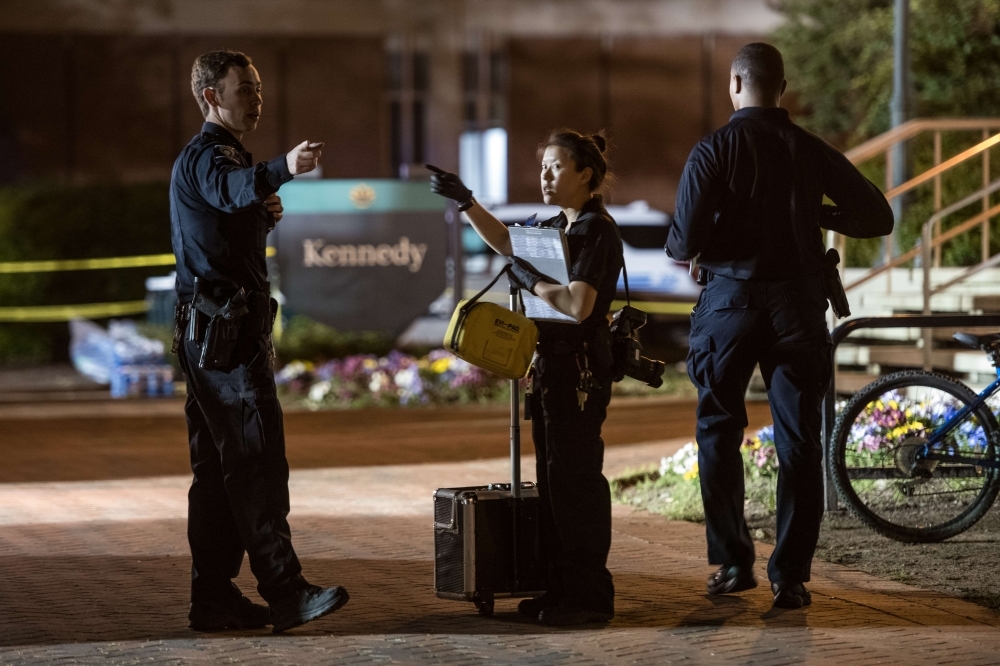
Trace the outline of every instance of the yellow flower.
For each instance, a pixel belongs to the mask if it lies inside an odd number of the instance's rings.
[[[692,466],[691,469],[683,474],[683,480],[689,481],[697,478],[699,474],[699,470],[697,461],[695,461]]]
[[[429,366],[433,372],[437,374],[441,374],[447,371],[450,367],[451,359],[447,357],[436,360]]]
[[[373,359],[364,359],[363,365],[365,369],[373,369],[379,366],[378,365],[377,361]]]

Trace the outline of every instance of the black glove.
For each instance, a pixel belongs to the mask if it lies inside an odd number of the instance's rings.
[[[523,259],[518,257],[510,257],[510,270],[508,274],[510,282],[515,287],[528,290],[529,292],[534,293],[534,289],[538,282],[542,281],[555,284],[556,281],[540,273],[529,263]]]
[[[474,205],[473,192],[467,188],[456,174],[449,173],[439,168],[429,164],[423,165],[432,172],[431,187],[432,192],[453,200],[459,204],[459,211],[464,211],[469,209]]]

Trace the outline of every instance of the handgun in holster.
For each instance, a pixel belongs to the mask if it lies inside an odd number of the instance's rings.
[[[189,339],[201,342],[201,352],[198,362],[198,367],[204,369],[216,369],[228,366],[239,339],[242,318],[248,314],[249,310],[245,291],[241,288],[234,296],[221,305],[197,290],[191,305],[191,317],[189,327]],[[204,328],[204,337],[200,341],[201,323],[202,318],[207,318],[207,324]]]
[[[850,307],[842,281],[837,267],[840,262],[839,252],[834,247],[827,250],[823,263],[823,281],[825,290],[836,318],[844,318],[851,315]]]

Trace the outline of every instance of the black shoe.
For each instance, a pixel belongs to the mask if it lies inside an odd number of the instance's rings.
[[[255,604],[245,597],[241,596],[217,602],[193,601],[191,605],[189,614],[190,628],[197,631],[209,632],[216,631],[254,629],[260,629],[271,623],[269,610],[266,606]]]
[[[561,601],[557,596],[547,594],[537,598],[527,598],[519,602],[517,610],[519,614],[538,620],[539,615],[543,610],[557,606]]]
[[[602,613],[564,604],[560,604],[543,610],[537,615],[540,622],[548,626],[569,626],[596,623],[606,624],[612,620],[613,615]]]
[[[734,593],[756,588],[758,583],[750,567],[731,566],[724,565],[707,579],[707,590],[709,594],[716,595]]]
[[[805,607],[811,605],[811,595],[802,583],[776,582],[771,584],[771,588],[774,595],[773,606],[781,608],[794,609]]]
[[[349,596],[345,588],[338,586],[330,588],[323,588],[313,585],[307,585],[300,589],[270,605],[273,633],[280,633],[331,613],[339,609],[348,602]]]

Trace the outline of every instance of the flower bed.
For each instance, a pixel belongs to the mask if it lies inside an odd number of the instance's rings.
[[[700,488],[697,444],[689,442],[672,456],[662,458],[659,467],[627,471],[611,481],[613,494],[616,501],[637,506],[676,519],[700,521],[704,519]],[[773,513],[778,469],[773,426],[766,426],[744,441],[740,449],[743,459],[748,515]]]
[[[372,354],[359,354],[321,363],[299,360],[288,363],[275,376],[283,399],[299,403],[311,409],[349,408],[375,406],[386,407],[498,402],[509,399],[509,381],[463,361],[444,349],[437,349],[420,358],[394,350],[382,357]],[[613,385],[613,395],[624,397],[669,396],[680,397],[694,397],[695,391],[686,376],[668,365],[662,388],[654,389],[628,377]]]
[[[470,364],[443,350],[435,350],[420,359],[394,350],[384,357],[373,355],[355,355],[317,365],[309,362],[293,361],[276,374],[276,381],[284,394],[313,409],[377,406],[403,406],[487,402],[509,395],[508,381]]]

